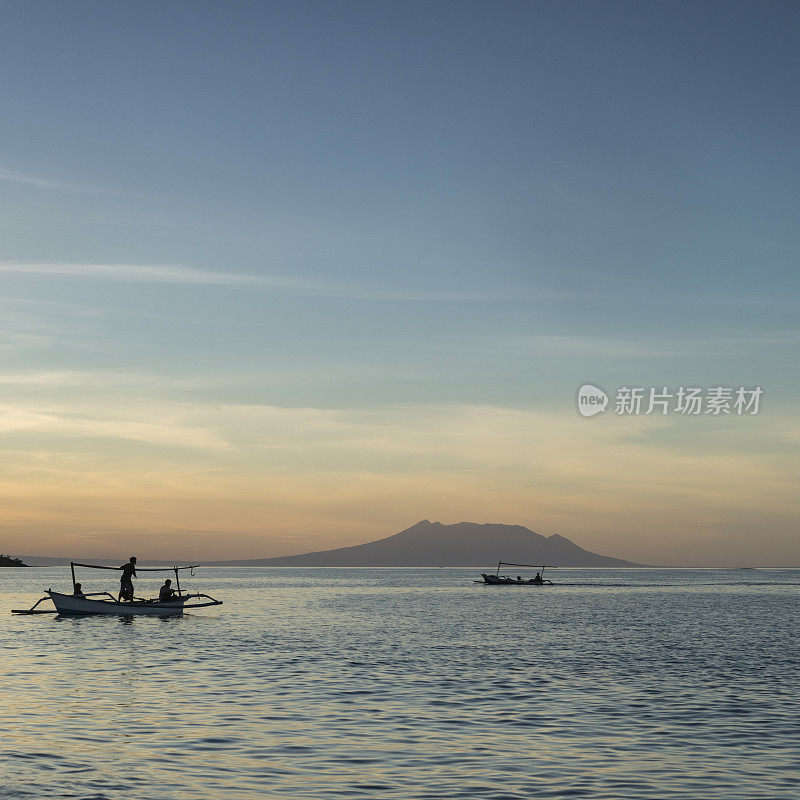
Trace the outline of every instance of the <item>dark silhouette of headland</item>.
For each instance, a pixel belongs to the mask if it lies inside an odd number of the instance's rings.
[[[635,567],[643,565],[587,551],[566,538],[556,534],[546,537],[520,525],[484,524],[465,522],[450,525],[424,520],[409,528],[386,538],[354,546],[274,558],[208,562],[209,565],[232,566],[407,567],[472,567],[496,564],[499,560],[529,564],[550,564],[567,567]]]
[[[24,563],[18,558],[12,558],[11,556],[0,554],[0,567],[27,567],[28,565]]]

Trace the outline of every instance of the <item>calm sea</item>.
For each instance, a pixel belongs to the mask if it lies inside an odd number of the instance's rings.
[[[488,587],[472,583],[476,569],[204,569],[187,584],[225,600],[225,605],[174,618],[12,617],[8,609],[30,605],[46,587],[69,589],[68,568],[0,570],[0,797],[156,800],[243,800],[247,798],[547,798],[733,800],[797,800],[800,775],[800,640],[797,635],[800,571],[556,570],[554,587]],[[85,573],[84,591],[97,590],[106,573]],[[137,581],[137,595],[158,585],[154,578]]]

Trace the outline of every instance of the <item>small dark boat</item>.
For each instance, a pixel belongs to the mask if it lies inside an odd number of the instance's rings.
[[[553,585],[552,581],[543,578],[544,571],[547,567],[554,568],[553,565],[545,565],[539,566],[524,564],[519,564],[500,561],[495,574],[481,573],[482,581],[474,581],[477,583],[483,583],[489,585],[532,585],[536,586]],[[500,575],[500,569],[502,565],[511,566],[527,567],[540,570],[534,578],[526,579],[521,576],[512,577],[505,575]]]

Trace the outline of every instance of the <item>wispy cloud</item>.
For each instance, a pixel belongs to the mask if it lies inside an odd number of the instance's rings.
[[[58,387],[80,385],[85,385],[87,375],[95,374],[87,371],[52,370],[50,371],[34,371],[7,373],[0,373],[0,386],[37,387]]]
[[[354,299],[398,301],[473,301],[527,299],[553,299],[568,295],[547,290],[520,289],[516,290],[487,288],[475,290],[449,289],[445,290],[427,289],[412,290],[394,287],[378,287],[351,282],[281,275],[270,275],[210,270],[174,265],[97,264],[5,261],[0,263],[0,273],[10,273],[94,280],[146,283],[256,287],[314,295]]]
[[[0,168],[0,181],[11,183],[19,184],[46,189],[52,189],[76,191],[98,191],[98,188],[50,180],[2,168]]]
[[[262,276],[204,270],[179,266],[114,264],[51,263],[43,262],[12,262],[0,262],[0,272],[35,275],[113,280],[127,282],[226,285],[278,285],[287,283],[287,279],[267,278]]]
[[[228,447],[227,442],[205,427],[182,420],[163,418],[155,423],[144,414],[133,415],[115,410],[94,413],[83,409],[77,412],[69,408],[56,406],[36,409],[17,405],[5,404],[0,407],[0,431],[7,435],[24,433],[82,439],[120,439],[160,446],[219,450]]]
[[[504,348],[512,348],[517,352],[553,355],[564,357],[585,357],[615,359],[668,359],[685,358],[687,354],[703,355],[741,352],[742,348],[787,345],[796,345],[800,340],[800,331],[789,330],[753,334],[744,332],[739,335],[719,336],[700,335],[688,333],[684,336],[670,337],[651,337],[633,336],[629,337],[553,335],[505,336],[490,340],[491,345],[496,347],[499,342]]]

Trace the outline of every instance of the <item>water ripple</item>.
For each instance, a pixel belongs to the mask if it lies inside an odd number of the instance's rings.
[[[3,721],[6,735],[0,748],[0,798],[77,798],[81,800],[245,800],[268,797],[337,799],[590,798],[600,800],[795,800],[797,783],[799,646],[795,633],[800,603],[797,573],[757,571],[745,579],[733,571],[564,571],[565,583],[542,592],[513,592],[471,584],[472,574],[455,570],[219,570],[198,574],[204,588],[227,599],[224,607],[171,619],[0,617],[0,676],[4,683]],[[41,583],[59,585],[60,571],[13,571],[2,587],[3,608],[36,598]]]

